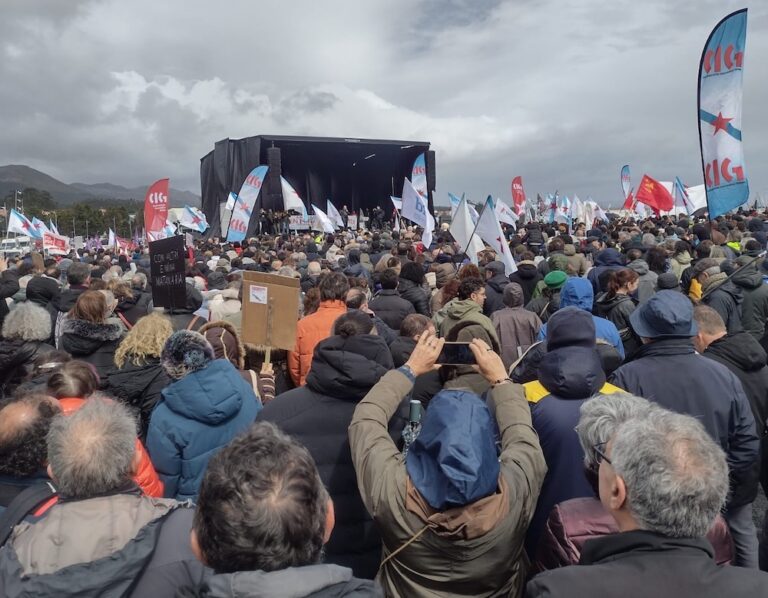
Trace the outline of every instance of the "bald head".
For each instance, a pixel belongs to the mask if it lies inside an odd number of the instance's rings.
[[[41,394],[31,394],[5,402],[0,407],[0,474],[18,478],[29,477],[46,468],[46,437],[53,418],[61,411],[56,400]]]

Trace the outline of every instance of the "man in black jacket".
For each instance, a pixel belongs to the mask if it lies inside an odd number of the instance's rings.
[[[702,291],[701,303],[709,306],[716,310],[725,323],[728,333],[732,334],[743,330],[742,321],[742,309],[743,295],[741,289],[728,279],[727,274],[721,271],[720,264],[712,258],[699,260],[693,267],[693,274],[701,285]]]
[[[704,537],[725,501],[728,490],[728,468],[723,453],[694,418],[655,408],[649,415],[629,420],[620,426],[614,435],[594,447],[601,460],[598,473],[600,500],[619,526],[620,532],[586,542],[578,565],[556,569],[538,575],[527,585],[527,598],[562,596],[573,598],[602,596],[672,598],[688,597],[707,598],[749,598],[768,595],[768,575],[759,571],[715,565],[713,547]]]
[[[18,273],[14,270],[7,269],[7,263],[5,259],[0,256],[0,328],[1,328],[6,315],[10,312],[7,304],[6,299],[13,296],[20,288],[18,280],[19,278]]]
[[[632,362],[623,365],[616,370],[609,381],[615,385],[676,412],[690,415],[698,419],[727,455],[731,478],[731,491],[724,515],[729,524],[736,545],[736,565],[757,566],[756,542],[752,540],[747,519],[751,518],[751,505],[757,493],[757,478],[755,464],[759,454],[759,443],[751,408],[739,379],[725,367],[695,353],[692,339],[698,332],[693,316],[693,307],[688,298],[676,291],[661,290],[629,316],[632,327],[643,343]]]
[[[494,312],[504,308],[503,295],[504,288],[511,282],[505,273],[505,267],[503,263],[499,261],[492,261],[485,266],[485,278],[486,298],[483,308],[483,312],[489,317]]]
[[[404,318],[410,314],[415,313],[415,308],[411,302],[401,297],[397,291],[398,283],[398,273],[393,269],[385,269],[380,276],[380,283],[382,288],[369,303],[369,308],[391,328],[395,330],[399,330]]]

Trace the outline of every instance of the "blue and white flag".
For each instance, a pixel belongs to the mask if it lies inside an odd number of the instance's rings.
[[[453,218],[462,200],[462,199],[453,194],[449,192],[448,194],[451,205],[451,214],[452,218]]]
[[[398,212],[402,211],[402,200],[399,198],[393,196],[389,196],[392,202],[394,207]]]
[[[41,239],[42,239],[43,233],[47,232],[51,232],[45,224],[45,223],[35,217],[33,217],[31,222],[35,230],[35,237]]]
[[[426,198],[428,196],[425,158],[425,154],[423,153],[418,156],[414,162],[412,169],[411,183],[416,190],[421,196]]]
[[[620,176],[622,189],[625,200],[629,195],[631,188],[631,182],[630,169],[629,165],[624,165],[621,170]]]
[[[8,233],[14,232],[15,233],[32,237],[35,237],[35,229],[31,222],[22,214],[11,208],[7,223],[8,223],[7,230]]]
[[[423,228],[422,240],[426,248],[430,247],[432,239],[432,235],[435,225],[435,220],[428,208],[426,197],[419,194],[407,177],[404,181],[401,216],[407,218]]]
[[[182,226],[196,231],[202,233],[209,227],[205,216],[199,209],[188,206],[185,206],[179,221]]]
[[[49,230],[53,233],[57,235],[59,235],[59,232],[56,226],[53,221],[49,219]]]
[[[251,218],[266,175],[268,170],[268,166],[262,165],[253,169],[246,178],[237,195],[227,232],[226,238],[226,242],[241,241],[245,239]]]
[[[688,193],[679,177],[675,177],[673,188],[673,196],[675,200],[675,205],[683,206],[686,210],[688,215],[692,215],[692,211],[690,203],[688,199]]]
[[[749,187],[745,168],[742,141],[742,98],[743,70],[747,22],[747,9],[742,9],[729,15],[719,22],[710,35],[705,45],[699,65],[698,92],[699,131],[704,179],[710,220],[737,208],[748,201]]]

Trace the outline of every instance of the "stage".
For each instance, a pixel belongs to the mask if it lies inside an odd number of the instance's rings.
[[[387,140],[259,135],[237,140],[225,139],[216,143],[214,149],[201,159],[202,210],[211,226],[207,236],[221,236],[222,210],[230,191],[237,193],[249,172],[258,165],[268,165],[269,169],[254,214],[256,216],[260,208],[279,210],[283,208],[280,176],[284,177],[295,189],[312,213],[309,204],[315,204],[324,211],[327,198],[340,210],[345,204],[350,212],[364,209],[367,214],[376,206],[381,206],[388,214],[391,210],[390,195],[401,196],[404,177],[410,178],[413,164],[419,154],[426,153],[427,178],[430,197],[435,187],[435,169],[434,152],[429,151],[430,142]],[[252,216],[247,234],[251,235],[256,228],[257,217]]]

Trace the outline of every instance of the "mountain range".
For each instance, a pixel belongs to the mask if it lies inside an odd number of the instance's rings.
[[[65,205],[83,201],[114,200],[127,200],[132,199],[143,202],[149,184],[141,187],[129,188],[109,183],[97,183],[93,184],[77,183],[66,184],[45,173],[25,165],[7,165],[0,167],[0,197],[5,197],[17,190],[22,190],[26,188],[33,188],[50,193],[56,203]],[[182,207],[186,205],[199,207],[201,203],[201,197],[189,191],[178,190],[171,187],[169,191],[169,207]]]

